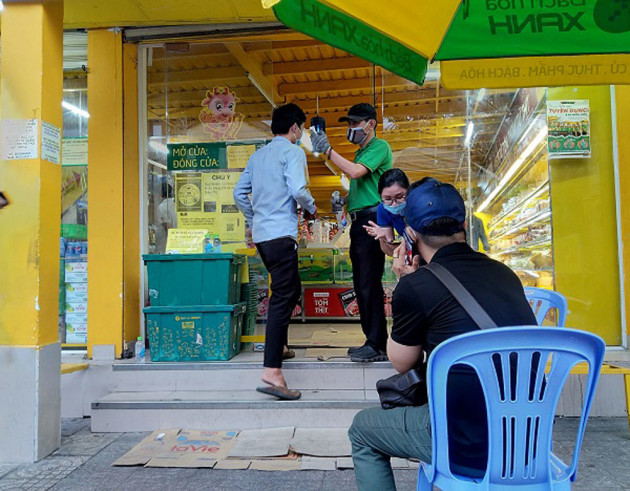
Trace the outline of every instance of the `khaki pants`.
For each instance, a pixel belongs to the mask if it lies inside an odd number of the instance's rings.
[[[396,489],[393,474],[390,463],[390,457],[413,458],[430,463],[432,449],[429,406],[425,405],[417,407],[403,407],[385,410],[380,408],[371,408],[363,410],[355,416],[353,423],[349,431],[349,437],[352,444],[352,455],[354,463],[356,480],[359,491],[388,491]]]

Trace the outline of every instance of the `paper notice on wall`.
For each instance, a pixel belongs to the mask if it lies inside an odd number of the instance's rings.
[[[227,148],[227,154],[228,168],[239,169],[244,169],[246,166],[248,161],[251,156],[256,150],[256,145],[250,144],[252,145],[229,145]]]
[[[205,237],[208,232],[206,229],[181,229],[169,229],[166,247],[166,253],[181,254],[195,254],[204,252],[204,245]]]
[[[178,214],[178,223],[177,221],[178,228],[187,229],[206,229],[211,231],[214,230],[216,219],[216,213],[198,212],[183,212]]]
[[[186,174],[182,173],[175,176],[175,196],[176,210],[178,213],[183,212],[200,212],[204,211],[202,197],[202,173],[190,173]]]
[[[240,177],[241,172],[178,173],[175,178],[175,198],[178,221],[177,225],[179,229],[205,229],[212,235],[218,235],[222,243],[231,242],[243,243],[245,236],[245,219],[234,203],[233,190]]]
[[[61,140],[61,131],[59,127],[42,120],[41,155],[43,159],[55,164],[60,164]]]
[[[234,203],[233,194],[234,188],[240,177],[241,172],[212,172],[203,174],[203,191],[204,211],[209,212],[214,212],[213,216],[215,219],[214,225],[210,228],[212,234],[218,234],[222,242],[243,242],[245,234],[245,221],[243,216]]]
[[[87,165],[88,161],[88,137],[69,137],[62,139],[62,165]]]
[[[571,100],[567,101],[547,101],[548,143],[548,159],[565,158],[587,158],[591,156],[590,121],[590,109],[588,100]]]
[[[34,159],[38,158],[37,144],[38,142],[38,119],[3,119],[1,127],[2,131],[2,150],[1,154],[3,160],[17,160]]]

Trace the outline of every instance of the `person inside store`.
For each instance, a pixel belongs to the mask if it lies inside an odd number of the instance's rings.
[[[322,131],[310,133],[314,151],[324,155],[344,173],[351,178],[347,210],[352,222],[350,230],[350,257],[353,268],[353,283],[358,303],[361,326],[366,339],[363,346],[348,349],[352,361],[359,362],[386,361],[387,332],[384,305],[384,293],[381,280],[384,270],[385,257],[378,242],[369,235],[364,226],[377,221],[377,209],[380,202],[378,183],[382,174],[392,168],[392,152],[388,143],[376,136],[377,116],[375,108],[367,103],[360,103],[351,107],[346,115],[338,119],[348,124],[347,139],[360,147],[356,150],[354,161],[350,161],[333,149],[328,140],[326,133]]]
[[[465,241],[465,203],[454,186],[433,179],[429,179],[408,194],[405,211],[407,233],[414,239],[422,258],[428,263],[437,262],[456,277],[498,326],[535,325],[536,321],[518,277],[505,265],[473,250]],[[478,329],[473,320],[441,282],[428,270],[419,266],[420,258],[416,257],[411,265],[405,265],[401,255],[404,250],[402,243],[394,255],[394,271],[400,280],[392,296],[393,326],[387,349],[389,359],[397,372],[402,373],[422,366],[425,350],[427,357],[434,348],[451,337]],[[389,457],[413,458],[431,463],[431,438],[429,405],[395,407],[391,409],[371,408],[363,410],[357,414],[349,431],[357,484],[360,491],[373,490],[384,491],[396,489]],[[474,371],[467,367],[456,367],[450,373],[447,394],[447,415],[449,423],[449,444],[451,467],[454,472],[473,477],[483,476],[487,461],[487,424],[485,403],[480,383]]]
[[[490,252],[490,246],[482,219],[474,214],[472,214],[471,219],[471,225],[469,229],[470,242],[473,249],[477,251],[479,250],[479,242],[481,242],[483,249],[486,253]]]
[[[158,206],[157,211],[157,221],[158,223],[156,231],[156,249],[158,253],[163,254],[166,248],[168,235],[168,229],[177,228],[177,214],[175,208],[174,194],[172,185],[165,180],[162,183],[162,200]]]
[[[274,135],[273,140],[252,155],[233,192],[234,201],[244,216],[252,232],[253,240],[271,279],[271,294],[269,303],[264,355],[264,367],[262,380],[266,385],[256,389],[261,392],[287,400],[300,399],[301,393],[297,390],[289,390],[282,372],[283,353],[288,342],[288,328],[292,312],[301,295],[301,285],[298,269],[297,235],[298,225],[297,205],[302,207],[305,219],[312,220],[316,218],[316,208],[314,200],[307,188],[306,175],[306,156],[299,143],[304,131],[306,116],[300,107],[290,103],[273,110],[271,129]]]

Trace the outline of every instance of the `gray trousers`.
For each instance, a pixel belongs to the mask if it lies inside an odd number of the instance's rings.
[[[431,440],[430,417],[428,405],[416,407],[403,407],[385,410],[380,408],[371,408],[363,410],[356,415],[348,433],[351,442],[356,481],[359,491],[396,491],[394,478],[390,463],[390,457],[413,458],[426,462],[431,462],[432,445]]]

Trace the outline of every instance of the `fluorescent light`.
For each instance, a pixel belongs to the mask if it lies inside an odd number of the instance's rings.
[[[476,98],[476,102],[478,103],[484,98],[486,93],[486,89],[485,88],[481,88],[478,92]]]
[[[150,159],[148,159],[148,163],[151,165],[155,166],[164,170],[167,170],[167,166],[154,160]]]
[[[546,124],[539,132],[530,144],[526,148],[523,152],[512,164],[499,183],[490,193],[484,201],[476,211],[479,213],[483,212],[501,190],[508,184],[510,180],[522,166],[530,155],[538,146],[547,135],[547,129]]]
[[[474,127],[474,123],[470,122],[469,121],[467,128],[466,136],[465,139],[464,143],[464,147],[469,147],[472,138]]]
[[[149,141],[149,146],[156,151],[163,154],[168,154],[168,147],[164,143],[153,140]]]
[[[62,101],[62,107],[72,112],[77,115],[81,116],[85,118],[89,118],[90,114],[86,111],[73,104],[69,103],[65,101]]]
[[[3,3],[4,2],[0,1],[0,11],[4,10],[3,9]]]

